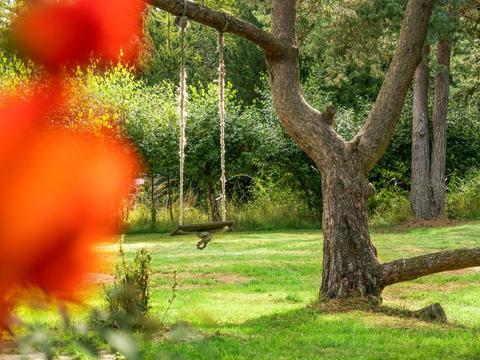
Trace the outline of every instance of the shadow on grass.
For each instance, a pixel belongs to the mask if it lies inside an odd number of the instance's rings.
[[[326,312],[313,306],[274,315],[264,316],[239,324],[227,324],[201,329],[203,333],[202,340],[171,342],[167,341],[151,343],[147,352],[154,358],[158,353],[168,353],[172,358],[193,359],[381,359],[411,358],[415,359],[438,358],[474,358],[479,354],[480,347],[476,331],[448,324],[442,325],[429,323],[407,316],[403,310],[381,307],[376,311],[354,310],[338,312]]]

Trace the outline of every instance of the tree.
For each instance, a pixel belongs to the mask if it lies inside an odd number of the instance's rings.
[[[432,141],[431,164],[431,169],[430,173],[431,177],[432,195],[432,215],[435,217],[443,217],[445,213],[446,182],[445,178],[446,172],[446,150],[447,146],[446,142],[447,134],[447,117],[449,101],[450,73],[451,51],[451,46],[448,38],[442,38],[437,45],[437,60],[438,68],[435,79],[435,95],[432,119]]]
[[[431,26],[431,37],[436,38],[436,73],[434,86],[435,90],[432,119],[432,142],[430,148],[429,130],[429,81],[430,71],[427,65],[429,44],[425,45],[424,61],[420,63],[417,69],[414,84],[414,107],[412,127],[412,171],[411,200],[412,208],[415,218],[426,219],[445,216],[446,176],[446,155],[447,115],[449,103],[451,44],[458,29],[459,8],[463,5],[469,6],[467,1],[459,0],[444,4],[434,14]]]
[[[175,17],[168,13],[162,12],[152,7],[145,18],[145,26],[148,37],[148,51],[143,61],[146,65],[142,75],[151,85],[163,81],[168,80],[178,83],[180,54],[180,40],[179,27],[175,25]],[[234,71],[227,71],[227,82],[232,83],[238,90],[237,97],[250,104],[256,96],[256,88],[260,88],[263,84],[257,73],[265,73],[265,63],[261,51],[250,42],[240,37],[226,39],[226,46],[225,61],[228,69],[234,69]],[[217,38],[215,31],[193,23],[186,30],[186,65],[189,83],[206,85],[217,78],[216,70],[217,66]],[[242,17],[259,25],[252,13],[251,4],[241,1],[234,5],[230,0],[214,1],[216,7]]]
[[[146,187],[148,191],[145,198],[150,210],[152,228],[156,225],[157,211],[160,195],[164,195],[166,206],[169,212],[171,221],[173,222],[173,188],[178,172],[178,141],[177,108],[173,86],[167,83],[158,84],[151,86],[140,79],[136,79],[132,69],[125,67],[121,63],[105,72],[100,72],[93,65],[83,73],[77,71],[77,77],[73,79],[78,83],[76,88],[84,90],[79,92],[80,99],[76,101],[77,113],[76,118],[89,120],[84,126],[92,126],[99,122],[89,116],[97,109],[101,109],[100,127],[110,126],[133,142],[145,165]],[[113,124],[106,124],[102,119],[106,113],[112,113],[105,118]]]
[[[415,218],[424,219],[429,219],[433,217],[431,183],[430,160],[429,121],[429,99],[428,95],[429,91],[429,67],[428,62],[429,50],[429,46],[425,44],[423,59],[417,67],[414,78],[413,87],[413,106],[412,129],[411,191],[410,196],[412,211]]]
[[[381,264],[377,258],[377,252],[369,236],[366,201],[372,193],[367,177],[387,148],[397,123],[415,70],[421,59],[430,18],[435,0],[410,0],[407,6],[397,46],[380,91],[364,125],[351,141],[344,141],[333,128],[334,112],[331,108],[321,112],[310,106],[303,97],[299,79],[299,53],[296,40],[296,0],[272,0],[271,33],[235,17],[229,17],[227,32],[246,38],[262,48],[266,57],[270,86],[276,110],[282,124],[289,135],[316,164],[322,174],[324,251],[321,297],[325,299],[342,299],[354,297],[378,297],[385,286],[442,271],[461,268],[480,264],[480,249],[445,252]],[[187,15],[190,19],[220,30],[225,28],[227,16],[223,13],[189,1],[173,0],[151,0],[154,6],[178,16]]]

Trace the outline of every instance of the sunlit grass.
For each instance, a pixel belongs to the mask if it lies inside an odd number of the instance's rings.
[[[357,311],[344,313],[325,313],[308,307],[317,300],[321,272],[322,238],[320,231],[288,231],[284,232],[218,233],[205,251],[195,250],[195,236],[173,237],[162,235],[134,235],[125,237],[126,260],[132,260],[135,251],[143,247],[147,248],[153,257],[152,315],[162,317],[171,293],[174,271],[178,272],[179,287],[176,300],[166,318],[167,323],[188,322],[199,330],[204,337],[203,341],[183,342],[179,343],[156,339],[145,343],[146,358],[157,359],[160,353],[176,354],[188,359],[380,359],[412,358],[475,359],[480,355],[480,342],[477,335],[480,330],[480,268],[439,274],[388,287],[383,294],[384,304],[390,307],[414,310],[439,301],[445,309],[450,325],[435,325],[409,319]],[[451,228],[385,232],[372,235],[382,262],[434,251],[464,247],[480,246],[480,225],[470,224]],[[103,245],[99,250],[105,258],[114,259],[119,248],[115,245]],[[29,320],[37,320],[52,326],[53,319],[29,312]],[[100,290],[96,296],[90,295],[90,303],[101,305]]]

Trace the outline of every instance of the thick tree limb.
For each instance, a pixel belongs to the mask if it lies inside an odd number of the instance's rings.
[[[384,153],[392,137],[397,122],[398,122],[405,99],[416,68],[422,57],[422,51],[427,33],[430,18],[435,0],[410,0],[407,6],[400,36],[395,53],[379,94],[365,124],[356,136],[361,138],[359,146],[363,159],[366,173],[370,172]]]
[[[264,50],[267,55],[272,56],[280,56],[291,51],[291,48],[270,33],[263,30],[248,22],[232,16],[228,16],[228,25],[227,22],[227,14],[222,12],[216,11],[207,7],[190,1],[186,1],[186,14],[190,20],[200,23],[218,30],[238,35],[256,44]],[[183,16],[184,12],[184,0],[145,0],[153,6],[177,16]]]
[[[467,249],[452,250],[428,254],[411,258],[398,260],[380,265],[380,281],[383,288],[392,284],[411,280],[428,275],[441,272],[462,269],[471,267],[480,266],[480,248],[471,248]]]
[[[269,74],[270,85],[276,111],[283,126],[292,139],[317,163],[326,163],[331,160],[332,154],[337,154],[343,151],[344,142],[335,132],[332,127],[332,115],[324,115],[309,105],[303,95],[300,82],[298,59],[298,51],[295,52],[282,57],[266,55]],[[272,0],[272,32],[275,37],[292,48],[296,50],[296,0]],[[322,151],[318,151],[319,147]]]

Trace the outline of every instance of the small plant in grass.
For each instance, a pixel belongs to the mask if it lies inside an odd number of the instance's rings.
[[[120,247],[119,252],[121,260],[116,270],[115,281],[111,287],[106,288],[105,293],[108,321],[111,326],[117,327],[121,327],[119,322],[129,322],[133,328],[141,328],[145,325],[150,307],[150,290],[151,256],[146,249],[142,249],[137,252],[132,263],[127,264],[123,247],[123,238],[120,242]]]

